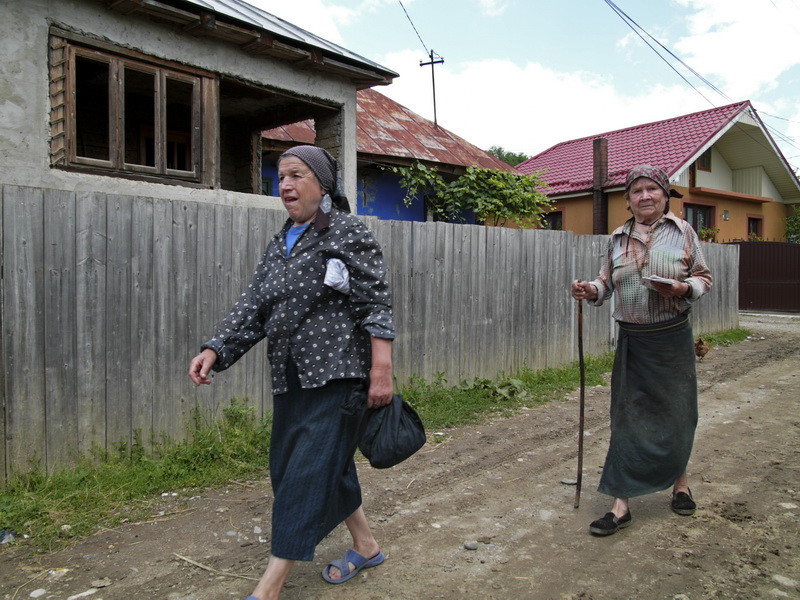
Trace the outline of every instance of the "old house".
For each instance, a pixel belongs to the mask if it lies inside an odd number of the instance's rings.
[[[94,190],[229,203],[254,201],[240,194],[261,194],[261,130],[313,118],[319,143],[329,149],[343,164],[345,186],[355,189],[356,90],[390,83],[396,73],[239,0],[105,0],[8,0],[0,26],[4,48],[0,74],[4,91],[0,113],[0,183],[74,190]]]
[[[671,200],[671,210],[715,241],[743,239],[783,239],[789,205],[800,203],[800,182],[748,100],[730,105],[560,143],[517,166],[520,171],[527,173],[543,171],[542,177],[549,185],[548,196],[557,203],[555,209],[548,217],[551,228],[570,230],[580,234],[607,234],[628,218],[624,196],[624,184],[627,171],[635,165],[649,163],[664,169],[683,198]]]
[[[417,160],[435,169],[447,180],[451,180],[465,172],[471,166],[514,171],[509,165],[444,128],[435,124],[373,89],[362,89],[357,94],[357,195],[355,205],[356,212],[384,219],[424,221],[426,216],[422,200],[417,198],[407,207],[403,200],[407,192],[399,185],[397,176],[382,170],[382,165],[407,166]],[[273,193],[277,193],[275,181],[275,160],[282,150],[296,143],[308,143],[315,138],[315,123],[308,120],[287,126],[264,131],[264,166],[265,190],[272,185]]]

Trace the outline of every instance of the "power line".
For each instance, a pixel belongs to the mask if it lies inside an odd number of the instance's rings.
[[[402,0],[398,0],[398,1],[414,31],[419,39],[422,45],[425,50],[426,54],[430,54],[430,52],[422,39],[422,38],[415,26],[402,2]]]
[[[778,116],[763,112],[761,114],[768,117],[782,120],[791,123],[800,124],[800,121],[798,121]]]
[[[647,36],[656,41],[650,34],[623,11],[612,0],[604,0],[607,5],[623,20],[636,35],[683,80],[712,106],[716,107],[714,103],[709,99],[693,84],[681,73],[663,56],[645,38],[640,31],[645,33]],[[683,61],[670,52],[666,51],[672,56],[682,65],[697,75],[695,71],[687,66]],[[724,94],[714,86],[709,84],[711,88],[727,98]],[[659,42],[657,42],[660,47],[667,49]]]
[[[714,108],[719,108],[681,73],[651,44],[646,40],[640,31],[652,40],[660,47],[707,86],[731,103],[734,102],[725,93],[683,61],[656,39],[633,19],[629,16],[611,0],[603,0],[631,29],[644,43],[696,92]],[[800,146],[796,145],[793,140],[776,129],[772,128],[762,121],[764,128],[789,146],[800,149]],[[743,127],[739,129],[759,145],[765,147],[760,141],[752,137]]]

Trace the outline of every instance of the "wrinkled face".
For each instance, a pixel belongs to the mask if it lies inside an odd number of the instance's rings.
[[[321,203],[324,192],[318,180],[306,163],[294,156],[287,156],[278,163],[279,193],[290,219],[297,225],[306,224],[312,221]]]
[[[664,190],[654,181],[646,177],[640,177],[633,182],[628,191],[628,206],[635,217],[636,221],[644,223],[651,223],[657,220],[663,215],[668,197]]]

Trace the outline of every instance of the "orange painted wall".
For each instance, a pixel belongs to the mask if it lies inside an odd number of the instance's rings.
[[[692,197],[687,188],[677,188],[685,197],[670,199],[670,208],[677,216],[684,218],[683,204],[687,203],[712,207],[712,224],[719,229],[716,241],[726,241],[746,239],[748,231],[748,218],[762,217],[762,239],[779,241],[785,239],[785,219],[789,213],[789,207],[779,202],[762,202],[703,196]],[[554,209],[563,211],[563,228],[578,234],[592,234],[592,196],[587,196],[558,200]],[[608,204],[608,219],[609,233],[624,223],[632,215],[627,209],[623,191],[609,193]],[[723,220],[723,214],[726,209],[729,213],[729,221]]]

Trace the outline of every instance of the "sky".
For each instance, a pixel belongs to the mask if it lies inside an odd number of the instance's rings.
[[[431,67],[419,65],[430,60],[430,51],[445,61],[434,66],[437,124],[485,150],[493,146],[533,156],[561,142],[742,101],[750,100],[791,166],[800,170],[800,0],[615,0],[614,4],[640,26],[639,35],[603,0],[247,0],[258,7],[400,74],[391,85],[375,88],[425,118],[434,119]],[[658,49],[666,61],[642,41],[642,36]]]

